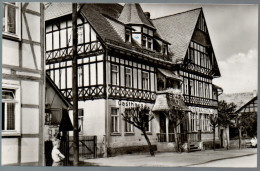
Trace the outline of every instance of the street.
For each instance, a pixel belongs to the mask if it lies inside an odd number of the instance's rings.
[[[82,166],[121,166],[125,167],[129,166],[162,167],[257,167],[257,148],[248,148],[239,150],[238,149],[228,150],[228,151],[223,149],[219,150],[209,150],[201,151],[190,153],[181,153],[171,152],[157,153],[154,158],[147,154],[141,154],[121,155],[114,157],[105,158],[87,159],[83,160]]]
[[[226,159],[210,162],[204,164],[194,165],[189,167],[257,167],[257,154],[255,154],[253,155],[247,156],[234,158],[230,159]]]

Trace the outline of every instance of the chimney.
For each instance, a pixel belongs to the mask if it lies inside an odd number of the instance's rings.
[[[253,90],[253,97],[257,96],[257,90]]]
[[[150,19],[150,12],[144,12],[144,16],[145,15],[147,19]]]

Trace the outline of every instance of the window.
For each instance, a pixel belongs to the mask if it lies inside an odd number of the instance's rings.
[[[133,125],[125,121],[125,132],[128,133],[133,133],[134,132],[133,129]],[[129,109],[125,109],[125,112],[126,114],[130,114],[131,110]],[[131,120],[133,119],[132,117]]]
[[[10,35],[15,35],[16,37],[19,33],[18,32],[19,24],[18,26],[19,16],[19,7],[18,3],[12,2],[4,2],[3,5],[3,26],[2,30],[5,34],[6,33]]]
[[[125,38],[126,42],[131,42],[131,31],[128,29],[126,29],[126,37]]]
[[[192,113],[191,114],[191,131],[196,131],[196,114]]]
[[[205,87],[205,97],[208,98],[209,98],[209,86],[206,82]]]
[[[125,71],[125,75],[126,87],[132,87],[132,69],[128,68],[126,68]]]
[[[148,72],[144,72],[143,70],[142,75],[142,80],[143,90],[148,90],[149,86],[148,83],[149,85],[149,77]]]
[[[162,53],[167,55],[167,45],[164,43],[163,42],[162,49]]]
[[[82,86],[83,78],[83,66],[79,66],[78,69],[78,86]]]
[[[190,80],[190,95],[193,96],[194,96],[194,84],[193,80]]]
[[[150,38],[148,38],[148,49],[152,49],[152,39]]]
[[[18,107],[19,107],[17,99],[19,99],[20,98],[15,95],[19,93],[17,90],[18,89],[4,89],[3,87],[2,92],[2,130],[6,132],[19,132],[19,126],[18,124],[20,119],[18,113],[19,115],[19,112]]]
[[[82,44],[84,42],[83,37],[83,26],[78,26],[78,31],[77,29],[78,33],[78,44]]]
[[[142,45],[145,49],[146,48],[147,38],[147,37],[143,35],[142,41]]]
[[[119,72],[118,74],[119,70],[119,67],[117,65],[113,65],[111,66],[112,68],[112,85],[119,85]]]
[[[82,109],[78,109],[78,122],[79,134],[83,134],[83,128],[84,114],[84,110]]]
[[[111,133],[119,133],[119,113],[117,108],[111,108]]]
[[[188,81],[185,77],[184,79],[184,85],[183,83],[184,89],[184,94],[188,95]]]
[[[145,131],[147,132],[151,132],[151,122],[152,121],[148,122],[150,118],[149,119],[149,115],[146,115],[145,118],[145,122],[146,120],[145,125]]]
[[[202,84],[201,82],[198,83],[199,87],[199,96],[202,97],[203,97],[203,93]]]

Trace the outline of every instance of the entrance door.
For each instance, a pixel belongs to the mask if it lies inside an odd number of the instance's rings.
[[[225,147],[223,145],[223,140],[224,130],[222,128],[220,131],[220,141],[221,145],[220,143],[221,148]]]
[[[160,134],[159,138],[160,140],[158,141],[162,142],[166,142],[166,116],[162,113],[161,112],[159,116],[160,126]]]

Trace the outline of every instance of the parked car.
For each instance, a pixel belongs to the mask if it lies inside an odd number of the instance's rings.
[[[253,138],[252,138],[250,142],[251,142],[251,147],[257,147],[257,138],[255,137]]]

